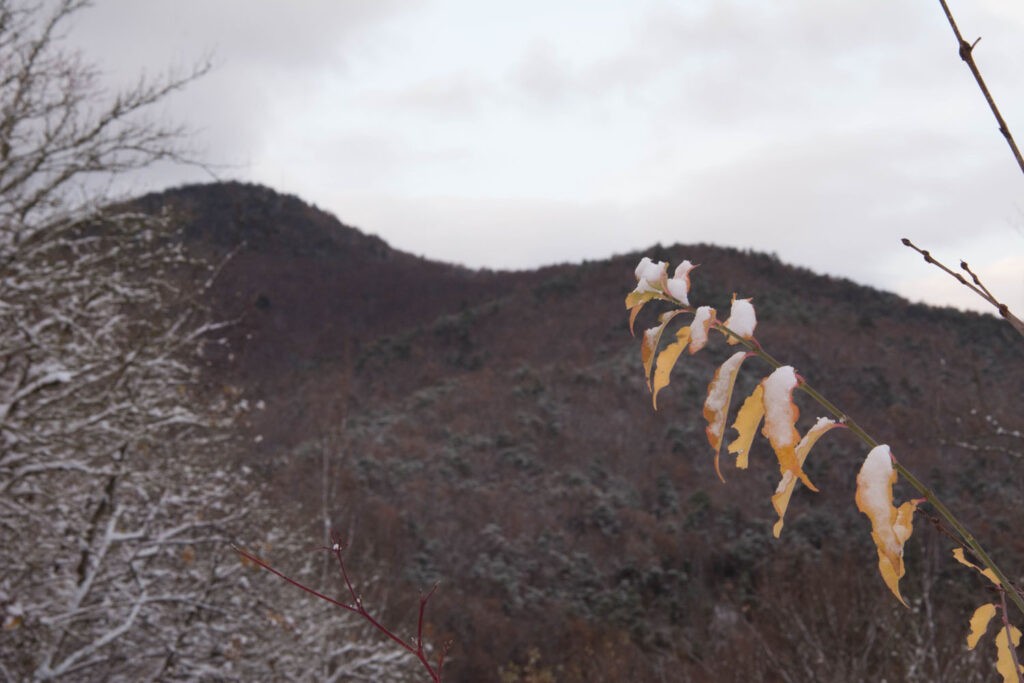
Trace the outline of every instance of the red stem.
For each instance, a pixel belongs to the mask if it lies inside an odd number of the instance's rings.
[[[1006,597],[1006,589],[1000,584],[999,589],[1001,605],[1001,616],[1003,627],[1007,640],[1007,647],[1011,655],[1011,659],[1018,683],[1024,683],[1024,675],[1022,675],[1021,670],[1016,651],[1015,645],[1011,636],[1011,627],[1008,619]]]
[[[436,669],[431,664],[423,648],[423,627],[427,603],[438,587],[436,583],[425,596],[421,596],[418,616],[416,646],[411,645],[378,621],[366,610],[348,574],[343,555],[345,547],[340,536],[333,529],[330,534],[333,547],[320,549],[330,551],[336,558],[343,581],[353,601],[351,605],[330,597],[288,576],[257,556],[236,546],[231,546],[235,551],[245,558],[282,579],[288,583],[322,600],[356,614],[364,619],[380,632],[404,649],[417,657],[434,683],[441,683],[443,662],[451,643],[446,643],[439,655]]]

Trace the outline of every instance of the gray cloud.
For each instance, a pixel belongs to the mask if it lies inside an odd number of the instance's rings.
[[[210,160],[230,165],[223,174],[258,180],[310,199],[405,249],[471,265],[523,267],[634,250],[656,242],[709,241],[776,251],[786,260],[881,286],[926,287],[903,278],[908,260],[896,241],[904,234],[1009,273],[1006,250],[1021,242],[1010,225],[1022,203],[1018,173],[956,51],[948,25],[937,7],[883,0],[755,3],[724,0],[689,2],[594,3],[582,12],[575,3],[529,0],[495,9],[468,0],[274,3],[188,0],[171,5],[101,0],[74,30],[77,41],[119,77],[184,63],[214,48],[218,69],[172,102],[165,115],[194,125]],[[1015,67],[1024,61],[1024,10],[988,0],[959,10],[965,34],[985,36],[977,54],[1013,128],[1024,132],[1024,99]],[[146,182],[153,185],[198,177],[191,169],[164,169]]]
[[[192,142],[218,174],[228,177],[247,175],[272,143],[282,122],[291,117],[290,108],[301,107],[324,79],[346,75],[353,54],[373,53],[365,34],[391,17],[422,4],[416,0],[377,0],[373,2],[310,0],[299,5],[272,2],[181,0],[174,3],[143,3],[130,0],[99,0],[93,7],[77,15],[69,43],[99,65],[112,88],[133,84],[141,73],[157,80],[169,72],[183,74],[209,57],[214,70],[169,100],[159,115],[169,121],[182,122],[196,132]],[[192,168],[163,166],[131,182],[141,191],[194,179],[209,179],[209,175]]]

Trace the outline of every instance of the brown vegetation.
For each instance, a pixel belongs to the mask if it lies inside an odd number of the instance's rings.
[[[933,559],[945,543],[940,534],[921,528],[908,545],[908,565],[928,568],[908,574],[903,592],[922,619],[900,619],[883,584],[872,575],[876,555],[851,500],[862,448],[843,434],[822,444],[809,472],[822,493],[795,495],[781,541],[771,539],[772,468],[730,473],[728,492],[717,482],[698,413],[707,381],[726,351],[683,359],[655,414],[645,403],[636,342],[630,340],[620,306],[638,256],[516,273],[481,272],[429,262],[389,248],[292,199],[261,188],[233,184],[185,188],[145,200],[151,206],[166,204],[210,226],[192,233],[200,245],[224,251],[247,239],[223,274],[213,302],[221,315],[241,316],[226,353],[211,370],[268,403],[248,428],[263,437],[247,461],[271,481],[276,504],[293,512],[308,535],[321,498],[318,412],[328,401],[344,403],[344,422],[332,454],[334,526],[353,530],[352,572],[382,563],[389,568],[387,585],[397,618],[411,618],[419,591],[441,581],[428,615],[431,640],[454,640],[445,680],[623,680],[815,680],[826,654],[838,662],[829,680],[970,680],[984,670],[963,647],[963,613],[972,604],[973,578]],[[1015,537],[1021,445],[1018,404],[1024,388],[1020,346],[1010,329],[991,317],[912,305],[892,295],[783,265],[772,256],[694,245],[653,249],[653,258],[703,263],[694,295],[726,311],[732,292],[756,293],[762,340],[889,441],[908,465],[931,481],[1010,567],[1023,565],[1024,549]],[[995,482],[985,475],[993,463],[1012,475]],[[226,239],[208,231],[220,225],[235,231]]]

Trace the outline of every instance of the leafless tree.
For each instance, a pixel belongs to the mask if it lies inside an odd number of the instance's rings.
[[[0,221],[3,246],[7,248],[43,233],[53,233],[94,212],[108,198],[104,193],[111,180],[163,160],[190,161],[182,150],[186,131],[181,126],[165,125],[149,114],[169,96],[203,75],[210,66],[205,62],[181,75],[153,81],[141,78],[134,87],[105,96],[97,70],[63,45],[64,32],[71,19],[89,3],[85,0],[61,0],[53,7],[10,0],[0,0],[0,132]]]
[[[300,609],[287,629],[267,628],[280,622],[270,594],[255,602],[246,595],[247,572],[229,546],[252,528],[275,528],[262,514],[261,493],[247,470],[226,472],[208,452],[230,448],[232,420],[249,405],[235,389],[199,392],[198,358],[216,339],[217,329],[199,303],[211,267],[187,254],[172,219],[139,214],[112,202],[108,190],[116,179],[164,159],[182,160],[183,130],[148,117],[155,106],[205,72],[204,64],[179,77],[143,82],[107,97],[94,70],[62,41],[71,19],[88,4],[80,0],[41,4],[0,0],[0,535],[0,680],[252,680],[261,679],[303,680],[311,669],[289,632],[322,643],[318,629],[340,627]],[[380,645],[359,650],[360,664],[378,678],[394,654]],[[343,674],[351,669],[343,658],[330,670]]]

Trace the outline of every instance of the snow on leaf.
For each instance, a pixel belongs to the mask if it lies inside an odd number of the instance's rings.
[[[668,264],[664,262],[655,263],[645,256],[640,262],[635,270],[635,275],[638,281],[636,288],[626,296],[625,307],[630,310],[629,324],[631,333],[633,333],[635,319],[645,304],[652,300],[663,296],[667,273]]]
[[[1020,679],[1020,674],[1024,672],[1024,667],[1019,667],[1015,662],[1014,654],[1010,647],[1015,648],[1021,643],[1021,631],[1012,625],[1007,628],[1001,628],[995,639],[998,654],[996,666],[997,671],[1002,677],[1003,683],[1018,683]]]
[[[728,452],[737,455],[736,466],[741,469],[747,469],[749,462],[749,453],[753,439],[764,415],[763,385],[759,384],[747,398],[742,405],[732,426],[738,433],[737,437],[728,445]]]
[[[735,293],[733,293],[730,315],[724,326],[744,339],[751,339],[756,325],[756,315],[750,298],[742,299],[737,299]],[[733,345],[738,344],[739,340],[731,335],[726,335],[728,344]]]
[[[682,310],[675,310],[663,313],[659,317],[659,324],[647,330],[643,337],[641,351],[641,357],[649,390],[652,390],[651,379],[652,368],[654,364],[655,354],[660,343],[660,340],[666,326]]]
[[[679,357],[691,340],[691,327],[682,327],[676,333],[676,341],[668,345],[657,357],[652,392],[653,407],[657,410],[657,396],[660,391],[670,383],[670,375]]]
[[[907,501],[897,509],[892,503],[892,490],[898,476],[893,466],[890,450],[887,445],[880,445],[871,450],[865,460],[857,477],[856,503],[859,510],[870,518],[872,525],[872,536],[878,551],[880,572],[885,583],[902,604],[906,605],[899,591],[899,581],[905,572],[903,557],[904,544],[913,532],[912,519],[918,501]]]
[[[800,437],[795,427],[800,411],[792,400],[792,392],[800,383],[795,371],[791,366],[783,366],[778,368],[761,383],[764,388],[764,404],[765,418],[762,432],[769,441],[776,455],[782,473],[790,472],[812,491],[818,490],[803,471],[801,464],[796,455],[795,449]]]
[[[713,378],[708,386],[707,395],[703,410],[703,415],[707,422],[706,434],[710,444],[715,453],[714,463],[716,472],[721,480],[725,481],[720,470],[720,452],[728,413],[735,382],[739,369],[747,356],[746,352],[741,351],[736,353],[728,359],[717,369]]]
[[[991,620],[996,615],[996,605],[987,602],[976,609],[970,620],[970,631],[966,641],[968,650],[973,650],[980,639],[985,633]]]
[[[966,566],[974,569],[986,577],[994,584],[998,587],[1002,585],[992,570],[988,568],[983,568],[966,559],[963,547],[959,547],[952,550],[952,553],[955,559],[960,563]]]
[[[689,306],[688,298],[688,294],[690,286],[689,274],[696,266],[686,259],[677,266],[673,278],[666,280],[665,287],[666,292],[685,306]]]
[[[638,281],[637,291],[662,291],[662,282],[667,276],[667,270],[668,266],[667,262],[654,262],[648,257],[643,257],[639,263],[635,270],[635,276]]]
[[[691,324],[691,340],[689,352],[692,356],[704,347],[708,340],[708,333],[711,326],[715,321],[716,313],[715,309],[707,306],[701,306],[696,310],[693,321]]]
[[[645,294],[653,294],[657,296],[663,294],[667,277],[667,270],[668,264],[665,262],[652,262],[650,258],[644,257],[636,268],[635,273],[638,283],[632,294],[640,295]]]
[[[773,535],[778,539],[784,524],[784,516],[796,485],[797,479],[793,472],[787,471],[782,473],[782,478],[771,501],[779,517],[773,528]],[[819,438],[824,434],[834,428],[844,426],[829,418],[821,417],[817,422],[804,436],[796,447],[795,451],[799,465],[802,467],[811,449]]]

